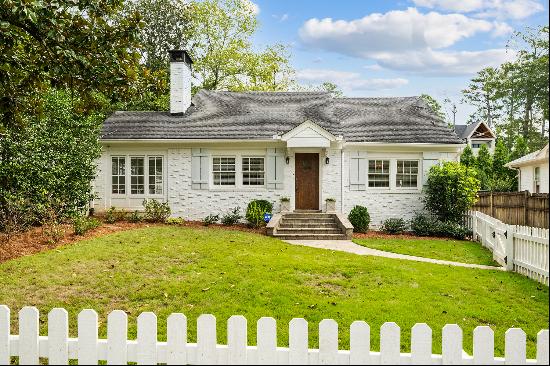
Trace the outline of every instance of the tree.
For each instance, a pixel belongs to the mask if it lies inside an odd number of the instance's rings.
[[[494,127],[497,120],[500,116],[502,106],[500,100],[497,96],[498,72],[496,68],[489,67],[478,72],[477,76],[472,79],[468,87],[462,91],[463,95],[463,101],[475,106],[476,110],[470,117],[470,123],[474,123],[480,121],[484,121],[492,128]]]
[[[502,139],[497,139],[494,153],[492,159],[492,170],[490,187],[492,191],[506,192],[507,191],[514,191],[517,185],[516,173],[504,165],[510,161],[510,155],[508,150]]]
[[[464,149],[460,157],[460,163],[468,167],[475,167],[476,165],[476,159],[473,153],[473,151],[469,145],[467,145]]]
[[[319,89],[320,91],[324,91],[330,93],[332,97],[338,98],[343,97],[343,93],[341,89],[335,84],[330,82],[325,82],[320,85]]]
[[[486,190],[490,189],[492,176],[492,171],[493,161],[491,154],[489,150],[485,144],[482,144],[478,152],[478,155],[476,159],[476,168],[478,172],[478,177],[481,182],[481,189]]]
[[[138,39],[140,44],[139,50],[145,67],[153,72],[160,70],[166,70],[168,66],[168,51],[172,49],[184,49],[188,43],[189,31],[189,25],[191,21],[191,15],[189,3],[179,0],[138,0],[125,2],[125,12],[130,14],[135,13],[139,13],[141,17],[143,25],[140,30]]]
[[[43,97],[44,113],[40,116],[30,115],[22,131],[9,130],[0,141],[1,149],[10,153],[10,160],[0,160],[0,180],[6,183],[0,186],[0,231],[8,229],[9,224],[21,218],[18,225],[22,228],[26,225],[41,223],[48,212],[53,212],[58,219],[78,213],[85,208],[94,196],[90,183],[96,173],[96,161],[101,152],[98,137],[103,115],[98,113],[84,115],[74,106],[74,98],[69,90],[48,90]],[[19,138],[23,134],[25,139]]]
[[[445,120],[446,118],[445,114],[441,105],[436,99],[427,94],[422,94],[421,97],[428,105],[432,110],[441,120]]]
[[[476,171],[457,162],[446,162],[441,165],[435,165],[430,168],[427,183],[425,190],[425,205],[427,210],[438,217],[438,219],[444,222],[450,222],[461,223],[463,215],[466,211],[470,209],[475,202],[476,196],[480,188],[480,183],[476,176]]]
[[[25,112],[40,113],[42,99],[38,97],[51,86],[59,88],[67,88],[79,94],[82,109],[87,109],[95,94],[99,92],[110,95],[118,89],[127,87],[132,78],[133,65],[138,61],[138,55],[135,51],[137,44],[137,31],[139,24],[139,16],[135,14],[120,15],[122,0],[114,0],[98,2],[63,0],[53,2],[13,0],[0,0],[0,102],[0,130],[10,128],[18,128],[23,125]]]
[[[194,61],[193,68],[194,74],[200,84],[194,87],[195,91],[202,88],[210,90],[286,90],[291,82],[292,71],[289,65],[289,57],[284,46],[280,45],[272,45],[261,51],[253,51],[251,39],[258,27],[256,16],[249,2],[245,0],[205,0],[190,3],[189,10],[192,15],[189,26],[187,47]]]

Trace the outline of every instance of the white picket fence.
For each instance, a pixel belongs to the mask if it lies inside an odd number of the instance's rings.
[[[60,308],[51,310],[48,315],[48,336],[39,336],[39,311],[34,307],[25,307],[19,311],[19,335],[10,335],[10,309],[6,306],[0,306],[0,364],[10,364],[10,357],[18,357],[19,364],[38,364],[41,358],[47,359],[49,364],[68,364],[69,360],[78,360],[78,364],[96,364],[100,361],[105,361],[109,364],[126,364],[131,361],[140,364],[324,364],[388,364],[392,365],[425,364],[538,364],[547,365],[549,361],[549,330],[542,330],[538,333],[536,359],[526,359],[526,333],[518,328],[511,328],[505,334],[505,357],[494,357],[494,332],[489,326],[478,326],[473,333],[473,356],[463,352],[463,335],[460,326],[451,324],[442,328],[442,355],[432,354],[432,330],[425,324],[416,324],[411,331],[411,353],[400,353],[400,327],[394,323],[384,323],[380,330],[380,352],[371,351],[369,325],[361,320],[352,323],[350,329],[350,350],[338,350],[338,324],[333,320],[327,319],[319,322],[319,349],[310,349],[308,345],[308,323],[303,319],[293,319],[289,324],[289,348],[277,347],[276,322],[273,318],[261,318],[257,323],[257,333],[256,346],[248,346],[247,321],[243,316],[230,316],[227,325],[227,345],[217,345],[216,320],[213,315],[201,315],[197,320],[197,343],[187,343],[187,318],[182,314],[171,314],[167,320],[167,342],[157,341],[157,316],[149,312],[140,314],[137,319],[137,340],[128,340],[128,319],[125,312],[118,310],[109,313],[107,321],[107,339],[98,339],[98,314],[93,310],[84,310],[78,314],[77,338],[68,338],[68,312]]]
[[[547,285],[549,284],[549,230],[545,229],[505,224],[498,220],[492,217],[477,211],[474,211],[469,214],[470,219],[466,221],[473,233],[474,239],[479,241],[493,252],[493,258],[508,270],[517,272]]]

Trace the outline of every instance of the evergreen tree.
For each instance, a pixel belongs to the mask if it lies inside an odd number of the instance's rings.
[[[491,155],[486,145],[482,145],[478,151],[478,155],[476,161],[476,167],[478,171],[480,182],[481,180],[481,190],[487,190],[491,188],[492,172],[493,160]]]
[[[460,162],[464,165],[468,167],[474,167],[476,163],[476,157],[475,157],[471,148],[468,144],[463,151],[460,157]]]

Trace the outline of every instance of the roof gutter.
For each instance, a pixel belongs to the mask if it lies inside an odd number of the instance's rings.
[[[269,142],[277,142],[277,140],[271,139],[100,139],[100,143],[134,143],[138,142],[161,143],[201,143],[208,142],[206,143],[225,142],[241,143],[244,142],[258,142],[262,143]]]

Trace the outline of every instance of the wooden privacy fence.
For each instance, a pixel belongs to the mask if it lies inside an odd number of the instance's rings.
[[[478,193],[478,200],[472,209],[481,212],[497,219],[507,224],[518,225],[542,228],[549,228],[549,194],[530,194],[528,190],[520,192],[482,192]]]
[[[474,239],[479,241],[493,252],[493,258],[508,270],[517,272],[547,285],[549,284],[549,230],[546,229],[505,224],[497,219],[480,212],[472,211],[469,215],[469,219],[465,220],[466,225],[472,230]]]
[[[380,352],[370,351],[370,328],[367,323],[360,321],[353,322],[350,329],[350,350],[338,350],[338,325],[334,320],[326,319],[319,323],[319,349],[308,349],[308,323],[303,319],[293,319],[289,324],[289,348],[277,347],[275,318],[261,318],[257,324],[256,346],[248,346],[247,321],[243,316],[232,316],[227,323],[227,345],[217,345],[216,320],[213,315],[201,315],[197,321],[197,343],[187,343],[187,318],[182,314],[171,314],[167,320],[167,342],[157,341],[157,319],[155,314],[149,312],[140,314],[137,319],[137,340],[128,340],[127,330],[128,320],[124,312],[116,310],[109,314],[107,324],[107,339],[98,339],[98,314],[92,310],[83,310],[78,316],[78,338],[68,338],[68,312],[59,308],[51,310],[48,316],[48,336],[39,336],[39,313],[35,307],[24,307],[19,313],[19,335],[10,335],[10,310],[5,306],[0,306],[0,364],[9,364],[12,356],[18,357],[19,364],[38,364],[41,358],[47,359],[49,364],[65,364],[74,359],[80,364],[96,364],[100,361],[105,361],[109,364],[126,364],[131,361],[140,364],[335,364],[420,364],[549,364],[549,330],[542,330],[538,333],[536,359],[526,359],[526,333],[518,328],[510,328],[505,335],[505,357],[494,357],[494,332],[489,326],[478,326],[473,333],[473,355],[467,355],[462,348],[463,337],[461,328],[457,325],[445,325],[442,330],[442,355],[432,355],[432,330],[425,324],[416,324],[411,331],[411,353],[400,353],[400,328],[394,323],[384,323],[380,330]]]

